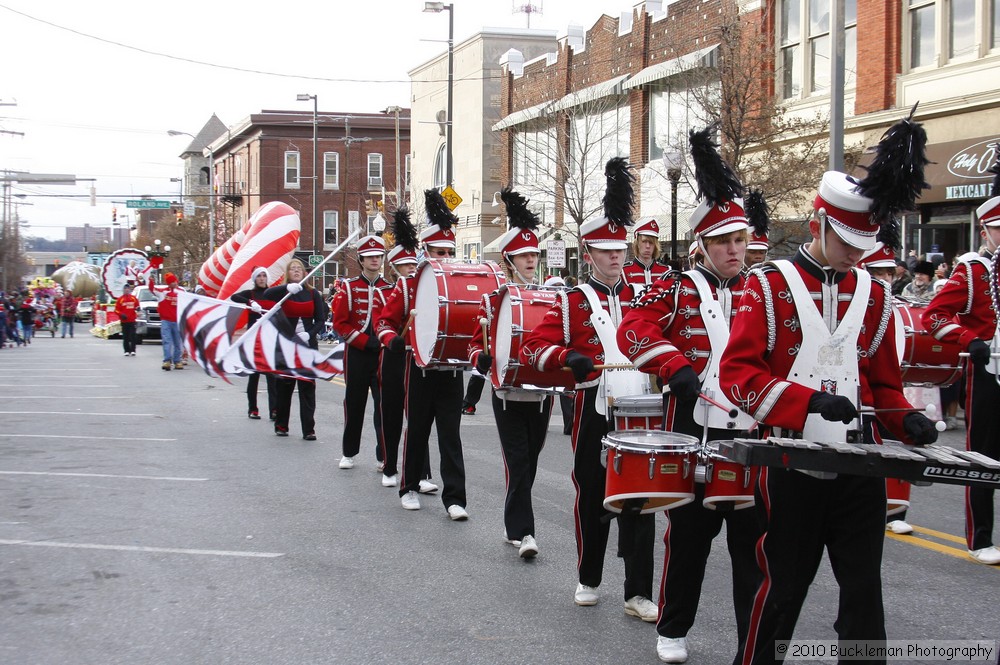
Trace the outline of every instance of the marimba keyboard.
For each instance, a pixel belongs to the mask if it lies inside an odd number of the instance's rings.
[[[740,464],[793,469],[812,473],[820,477],[833,477],[838,474],[895,478],[921,484],[936,482],[950,484],[1000,488],[1000,462],[979,453],[936,445],[920,447],[904,445],[895,441],[888,441],[881,445],[844,443],[824,444],[798,439],[772,437],[765,440],[739,439],[718,442],[720,454]]]

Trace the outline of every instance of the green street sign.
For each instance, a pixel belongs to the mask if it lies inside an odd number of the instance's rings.
[[[156,200],[143,199],[139,200],[126,200],[126,207],[130,209],[169,209],[171,206],[171,202],[164,200]]]
[[[324,257],[321,255],[310,255],[308,261],[308,266],[313,267],[320,265],[322,262]]]

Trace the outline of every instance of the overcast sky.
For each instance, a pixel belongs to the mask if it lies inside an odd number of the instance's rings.
[[[26,234],[55,239],[64,239],[64,226],[110,226],[112,202],[146,195],[177,200],[181,186],[169,179],[183,175],[179,156],[191,138],[167,136],[168,128],[196,134],[214,112],[229,126],[262,109],[312,109],[311,102],[295,102],[296,93],[318,94],[320,111],[378,112],[391,105],[410,106],[407,71],[446,50],[448,14],[423,13],[424,0],[343,1],[285,0],[270,6],[229,0],[177,0],[162,4],[117,0],[45,0],[0,0],[0,103],[16,102],[16,106],[0,106],[0,129],[25,134],[21,136],[0,133],[0,169],[38,173],[63,173],[97,180],[98,206],[89,206],[89,184],[72,187],[14,185],[14,192],[29,194],[19,212],[30,224]],[[534,0],[543,11],[531,15],[531,27],[556,31],[561,38],[570,23],[590,28],[603,12],[615,15],[634,6],[630,0]],[[486,27],[526,27],[526,14],[513,12],[514,3],[504,0],[454,0],[456,44]],[[119,203],[119,217],[129,212]]]

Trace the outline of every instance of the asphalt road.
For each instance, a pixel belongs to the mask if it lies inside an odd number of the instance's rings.
[[[403,511],[395,490],[383,488],[374,469],[374,436],[368,428],[357,468],[339,471],[343,386],[324,382],[318,388],[317,442],[302,441],[294,410],[291,438],[276,438],[268,421],[248,420],[243,382],[232,385],[210,378],[193,365],[184,371],[161,372],[159,345],[142,345],[136,358],[123,358],[120,343],[89,337],[78,324],[76,339],[38,338],[30,348],[0,350],[0,663],[64,664],[69,663],[656,663],[654,628],[622,613],[622,564],[609,553],[600,604],[582,609],[571,602],[576,580],[570,445],[556,408],[534,490],[539,557],[526,563],[502,539],[503,467],[488,395],[463,423],[470,521],[451,523],[438,497],[424,497],[422,511]],[[883,569],[889,639],[997,640],[1000,568],[977,565],[964,554],[962,488],[936,485],[914,490],[910,520],[919,530],[914,536],[887,536]],[[729,664],[735,648],[727,552],[723,536],[714,545],[697,622],[690,634],[691,664]],[[837,603],[837,583],[824,562],[795,632],[799,639],[832,639]],[[943,442],[961,447],[961,435],[948,432]]]

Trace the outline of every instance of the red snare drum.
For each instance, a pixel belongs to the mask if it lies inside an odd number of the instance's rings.
[[[520,352],[524,337],[537,326],[556,301],[557,295],[555,291],[526,288],[505,283],[496,294],[490,295],[494,310],[489,333],[489,352],[495,361],[490,376],[495,388],[556,388],[573,389],[575,384],[574,374],[557,369],[545,372],[541,372],[521,361]]]
[[[718,453],[719,442],[709,442],[705,462],[705,488],[703,506],[710,510],[738,510],[754,506],[754,494],[757,471],[756,467],[742,465],[726,458]]]
[[[606,485],[604,507],[611,512],[620,513],[626,500],[633,499],[645,500],[640,514],[648,514],[681,506],[694,501],[694,479],[697,462],[698,441],[695,437],[669,432],[633,430],[611,432],[602,440],[607,457]]]
[[[414,360],[418,366],[426,368],[451,367],[461,368],[468,365],[468,346],[475,328],[479,325],[478,316],[482,296],[491,293],[501,285],[504,278],[498,265],[492,261],[475,264],[429,260],[419,266],[414,307],[417,311],[410,334],[410,343],[414,351]]]
[[[615,429],[620,431],[641,429],[646,430],[662,430],[663,415],[662,410],[662,394],[649,394],[615,398],[612,411],[614,417]]]
[[[963,349],[956,343],[938,341],[925,330],[921,318],[925,305],[915,305],[897,299],[894,304],[901,319],[904,336],[903,350],[900,356],[903,383],[943,386],[951,385],[960,377],[962,369],[959,354]]]
[[[910,504],[910,491],[911,485],[909,482],[892,478],[886,478],[887,510],[885,515],[889,516],[903,512],[907,510]]]

